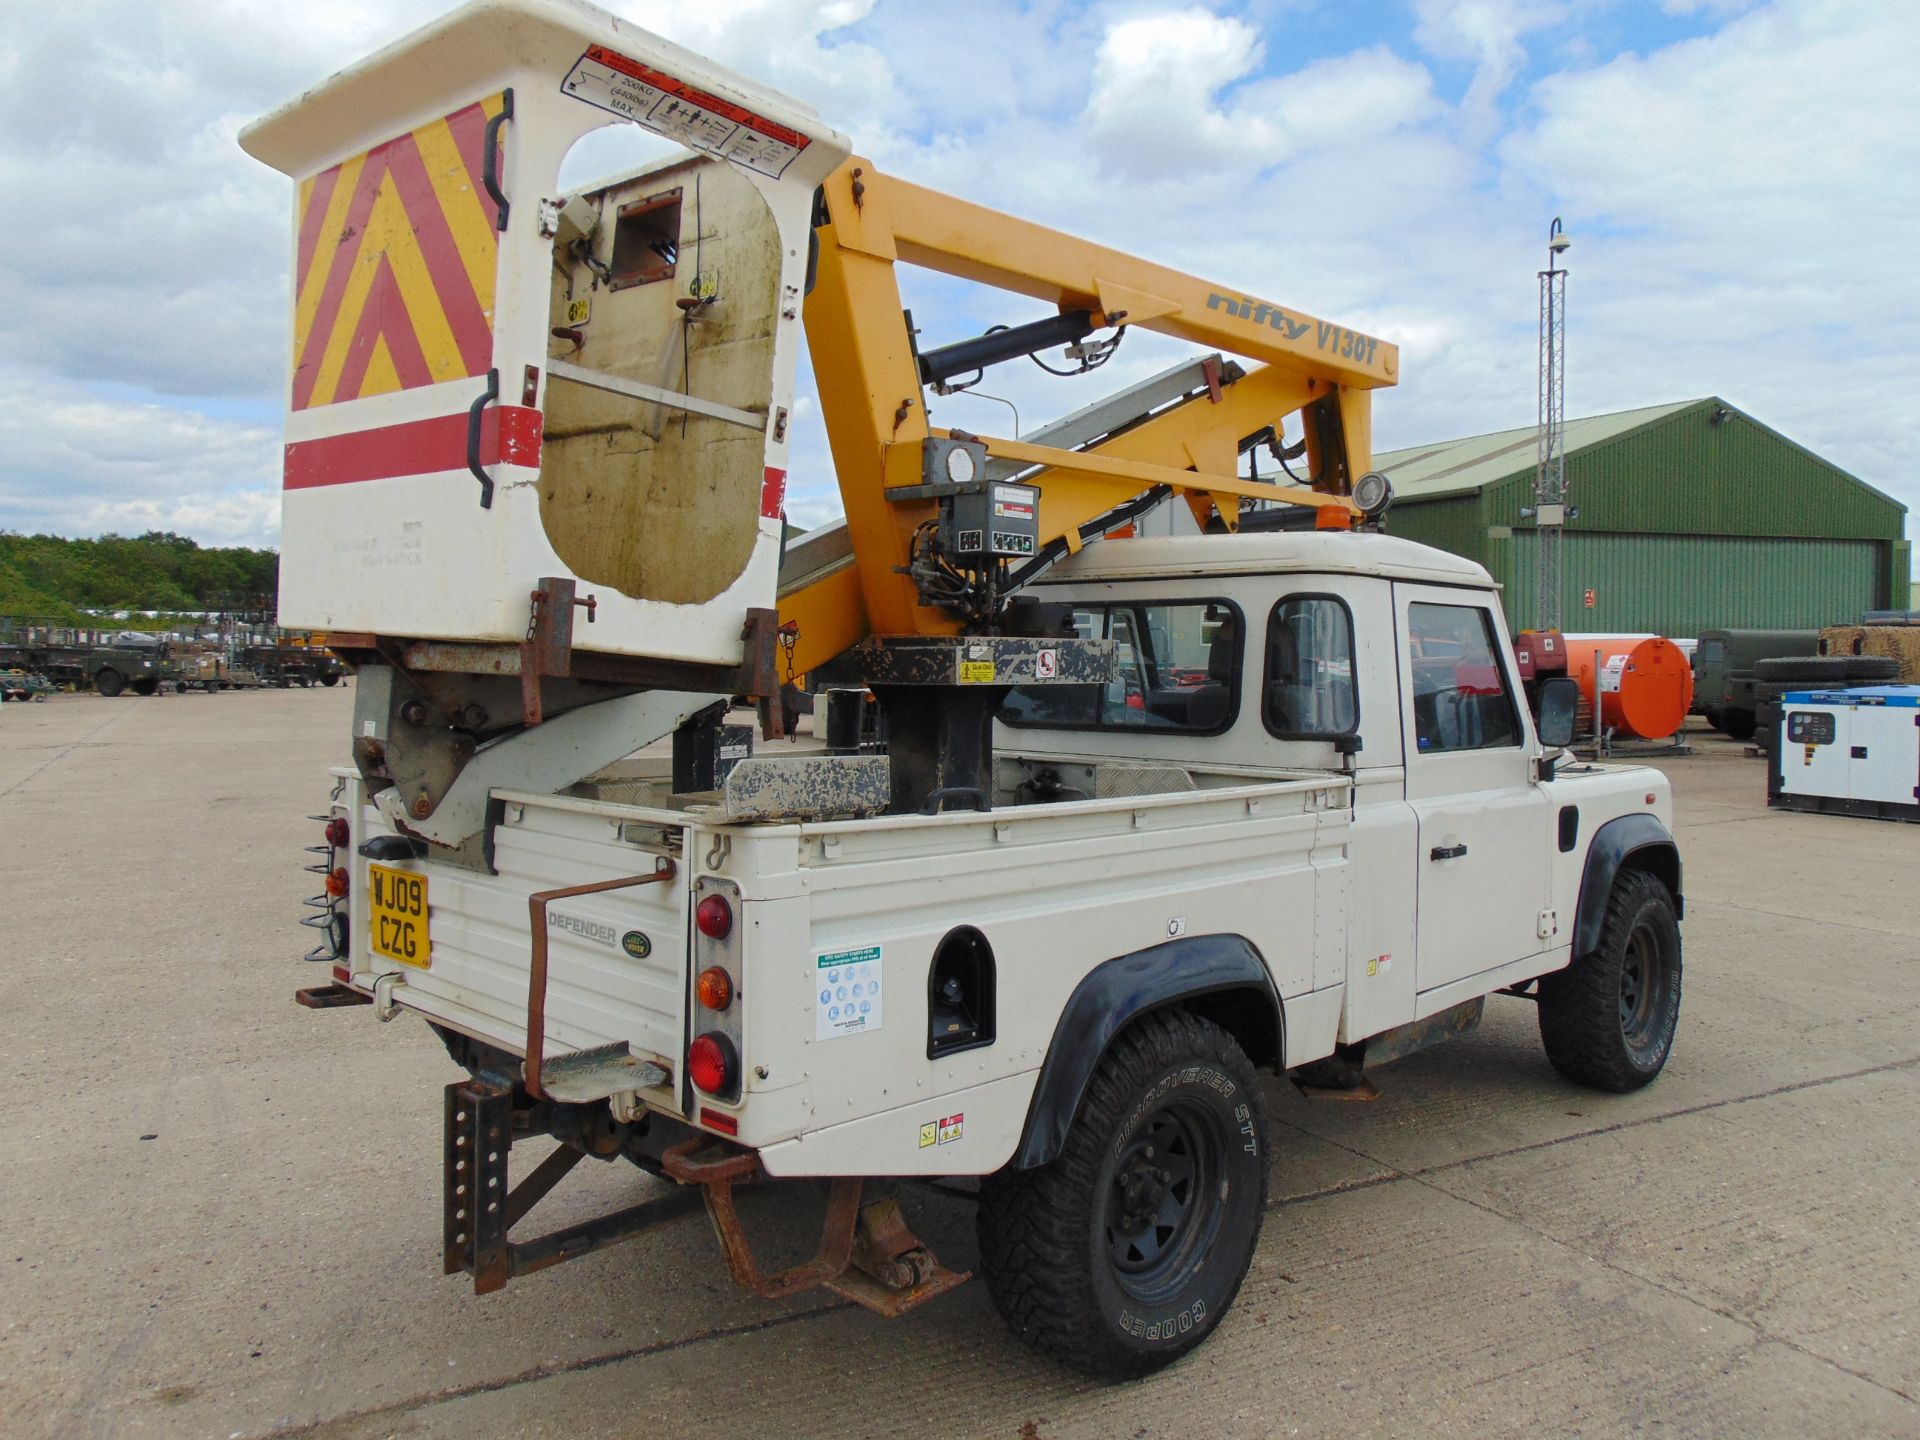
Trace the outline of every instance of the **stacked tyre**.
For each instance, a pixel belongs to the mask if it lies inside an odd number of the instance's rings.
[[[1761,750],[1768,748],[1781,697],[1790,692],[1890,683],[1898,680],[1901,666],[1896,658],[1876,656],[1827,655],[1782,657],[1758,660],[1754,667],[1757,730],[1754,737]]]

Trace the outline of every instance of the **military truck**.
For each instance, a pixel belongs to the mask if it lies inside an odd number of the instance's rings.
[[[261,683],[282,688],[337,685],[346,671],[345,666],[327,649],[312,646],[277,643],[251,645],[241,648],[238,659],[258,676]]]
[[[1693,712],[1704,716],[1714,728],[1739,741],[1754,737],[1759,700],[1756,696],[1754,665],[1764,658],[1814,655],[1818,652],[1819,631],[1811,629],[1720,629],[1701,632],[1693,658],[1695,686]]]

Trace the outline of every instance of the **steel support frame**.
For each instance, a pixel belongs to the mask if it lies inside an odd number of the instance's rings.
[[[690,1187],[699,1187],[735,1283],[764,1299],[776,1299],[823,1287],[878,1313],[892,1318],[962,1284],[971,1273],[948,1271],[906,1226],[896,1201],[889,1197],[863,1204],[864,1179],[856,1176],[832,1179],[819,1247],[811,1260],[770,1275],[762,1269],[740,1219],[733,1192],[736,1187],[763,1178],[755,1152],[720,1149],[703,1137],[670,1148],[662,1157],[664,1173]]]
[[[762,1269],[740,1220],[733,1189],[763,1179],[756,1153],[721,1146],[707,1137],[696,1137],[664,1151],[661,1168],[678,1188],[651,1200],[520,1242],[508,1235],[585,1157],[587,1152],[563,1142],[516,1186],[509,1186],[509,1159],[514,1143],[513,1090],[474,1077],[446,1086],[444,1097],[443,1274],[470,1273],[476,1294],[494,1293],[518,1277],[598,1251],[706,1210],[735,1282],[761,1298],[778,1299],[823,1286],[881,1315],[896,1316],[963,1283],[971,1273],[948,1271],[909,1229],[891,1196],[862,1205],[864,1181],[856,1176],[833,1180],[817,1253],[807,1262],[770,1274]]]
[[[681,1190],[526,1241],[513,1241],[508,1234],[586,1154],[563,1143],[518,1186],[510,1188],[508,1160],[513,1144],[512,1090],[476,1078],[448,1085],[444,1098],[443,1273],[450,1275],[464,1271],[472,1276],[476,1295],[502,1290],[509,1280],[622,1242],[697,1213],[702,1200],[696,1192]]]

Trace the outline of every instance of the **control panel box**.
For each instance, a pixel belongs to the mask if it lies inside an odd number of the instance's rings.
[[[941,543],[951,558],[961,563],[981,564],[1006,559],[1033,558],[1038,548],[1039,491],[1036,487],[1007,481],[976,481],[945,488],[941,496]]]

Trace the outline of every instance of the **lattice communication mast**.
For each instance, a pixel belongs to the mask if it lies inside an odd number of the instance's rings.
[[[1562,539],[1567,516],[1564,439],[1565,285],[1568,272],[1557,267],[1557,259],[1571,245],[1558,216],[1549,227],[1549,268],[1538,273],[1540,288],[1538,401],[1538,453],[1534,513],[1537,532],[1537,583],[1534,628],[1559,629],[1563,581]]]

